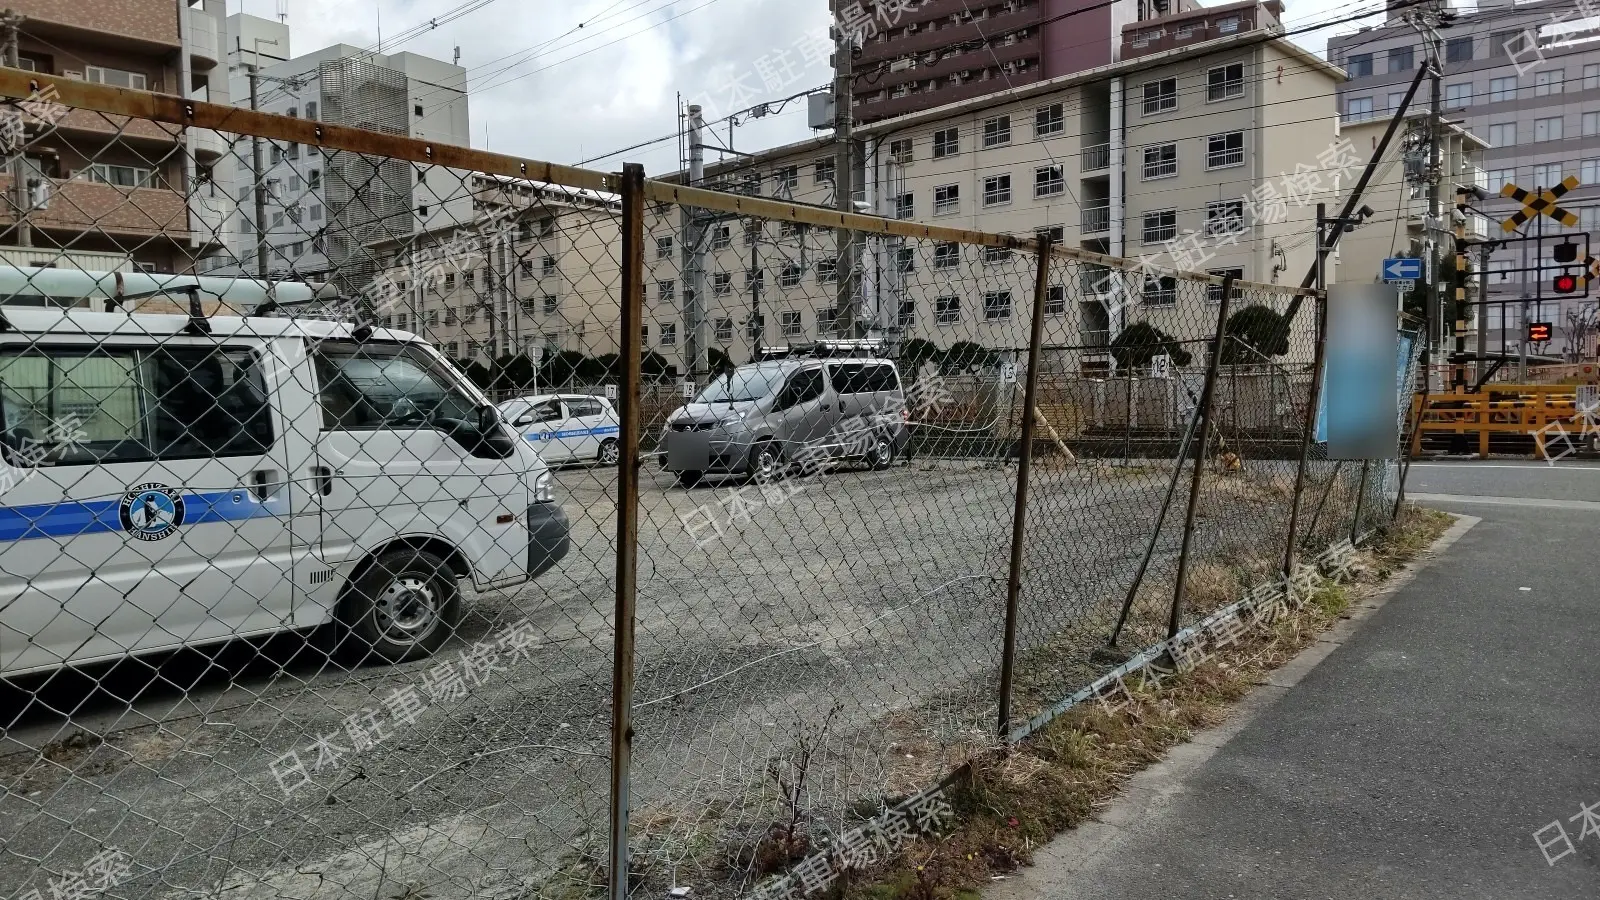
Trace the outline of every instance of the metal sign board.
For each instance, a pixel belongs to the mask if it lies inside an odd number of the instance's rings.
[[[1171,357],[1165,353],[1152,358],[1151,363],[1151,377],[1163,379],[1168,378],[1170,374]]]
[[[1001,383],[1008,384],[1013,384],[1017,382],[1018,372],[1017,364],[1013,362],[1006,362],[1001,364],[1000,369],[1000,377]]]
[[[1397,281],[1389,282],[1390,285],[1398,289],[1399,293],[1408,293],[1415,288],[1417,282],[1410,280],[1401,280]]]
[[[686,379],[681,383],[682,397],[685,399],[691,399],[695,396],[696,390],[695,382]]]
[[[1424,261],[1420,259],[1406,258],[1387,258],[1383,261],[1381,272],[1384,282],[1415,282],[1422,279],[1424,272]]]
[[[614,402],[618,399],[618,390],[616,385],[608,385],[610,384],[604,386],[604,394],[606,400]]]

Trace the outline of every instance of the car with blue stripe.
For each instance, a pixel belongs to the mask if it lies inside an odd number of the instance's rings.
[[[6,307],[0,326],[0,678],[329,625],[336,627],[340,652],[351,661],[400,662],[429,655],[450,639],[462,615],[463,594],[521,585],[555,566],[569,550],[569,520],[555,499],[550,469],[531,445],[511,432],[487,398],[431,345],[413,334],[346,323],[287,318],[161,315]]]
[[[620,420],[611,402],[607,397],[578,394],[543,394],[516,398],[499,404],[501,414],[548,463],[594,462],[603,466],[615,466],[619,459]]]

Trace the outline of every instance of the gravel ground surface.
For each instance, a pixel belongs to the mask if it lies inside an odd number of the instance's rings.
[[[576,543],[568,558],[533,585],[471,597],[460,633],[434,660],[348,672],[326,664],[319,640],[294,638],[100,671],[98,689],[55,678],[0,740],[0,886],[45,892],[108,847],[127,852],[132,871],[106,896],[266,898],[555,896],[553,872],[590,876],[603,855],[607,812],[613,589],[614,470],[566,469],[559,476]],[[946,770],[946,752],[992,741],[1013,501],[1014,466],[918,460],[882,473],[839,469],[785,497],[727,480],[685,491],[648,465],[641,503],[633,821],[641,866],[664,883],[698,884],[707,866],[781,817],[767,763],[808,739],[819,747],[808,782],[807,806],[838,822],[850,801],[928,782]],[[1166,487],[1169,468],[1069,467],[1046,461],[1035,472],[1020,633],[1027,689],[1045,699],[1065,695],[1093,671],[1087,653],[1108,634]],[[1195,559],[1226,560],[1279,552],[1293,464],[1261,462],[1237,479],[1208,479],[1196,533]],[[533,644],[448,700],[433,701],[409,725],[394,722],[384,700],[399,687],[422,689],[430,670],[521,622]],[[1147,580],[1170,583],[1188,480],[1185,475]],[[1125,648],[1159,638],[1167,599],[1144,598]],[[312,782],[286,795],[273,768],[289,750],[299,751]],[[386,736],[357,753],[345,729],[378,723]]]

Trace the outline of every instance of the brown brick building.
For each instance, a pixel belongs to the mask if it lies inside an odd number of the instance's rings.
[[[45,262],[51,248],[126,253],[139,267],[168,272],[191,272],[194,260],[219,249],[226,187],[212,184],[211,168],[227,151],[225,140],[215,133],[73,110],[49,128],[30,122],[26,152],[29,179],[48,179],[48,205],[27,210],[32,242]],[[23,68],[94,82],[226,103],[227,83],[220,40],[223,0],[8,0],[8,5],[22,17],[18,57]],[[18,243],[13,204],[0,206],[1,245]],[[0,187],[10,189],[10,170],[0,174]]]

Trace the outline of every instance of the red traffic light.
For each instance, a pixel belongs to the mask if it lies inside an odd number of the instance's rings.
[[[1547,342],[1551,340],[1552,336],[1552,325],[1549,323],[1529,323],[1527,327],[1527,340],[1530,342]]]
[[[1577,276],[1569,274],[1560,274],[1554,277],[1553,289],[1557,294],[1568,294],[1576,292],[1577,288]]]

